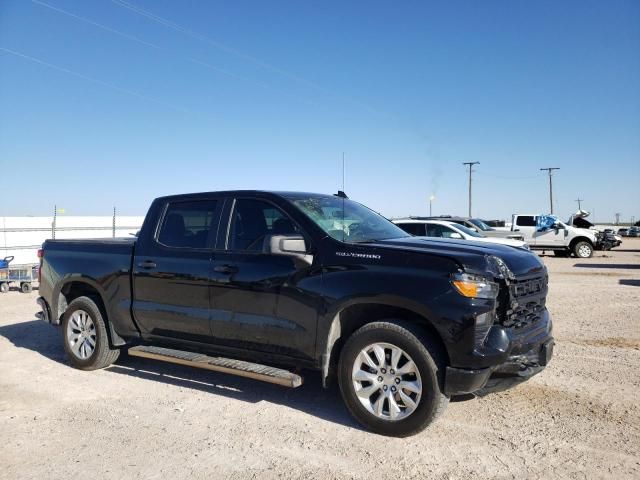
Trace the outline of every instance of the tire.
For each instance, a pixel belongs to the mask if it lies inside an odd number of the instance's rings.
[[[120,351],[110,347],[105,320],[95,301],[89,297],[79,297],[71,302],[63,315],[61,328],[62,332],[64,348],[70,363],[74,368],[85,370],[94,370],[104,368],[112,364],[118,358]]]
[[[569,256],[569,252],[566,250],[554,250],[554,255],[557,257],[567,257]]]
[[[4,283],[0,283],[0,293],[7,293],[9,290],[9,284],[5,282]]]
[[[589,242],[583,241],[579,241],[574,245],[573,250],[574,255],[579,258],[591,258],[593,254],[593,246]]]
[[[351,415],[364,427],[376,433],[387,436],[406,437],[422,431],[444,412],[449,398],[443,394],[444,372],[446,363],[444,354],[435,342],[410,324],[392,320],[371,323],[362,327],[351,335],[342,349],[338,369],[338,380],[343,399]],[[393,371],[394,363],[392,356],[398,349],[403,353],[394,361],[398,372]],[[412,369],[415,373],[399,374],[400,370]],[[420,384],[419,394],[411,390]],[[369,355],[370,362],[362,355]],[[384,365],[379,361],[381,354]],[[407,358],[413,362],[412,368]],[[403,385],[412,387],[407,389]]]
[[[20,285],[21,292],[27,294],[32,292],[32,287],[31,283],[25,282]]]

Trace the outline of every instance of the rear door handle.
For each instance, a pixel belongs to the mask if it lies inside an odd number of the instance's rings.
[[[155,262],[150,260],[146,260],[148,261],[144,261],[137,264],[138,266],[139,267],[143,269],[152,269],[157,267],[155,266],[157,266]]]
[[[219,265],[214,267],[214,271],[219,273],[230,274],[236,273],[238,271],[238,267],[234,265],[230,265],[226,264],[227,265]]]

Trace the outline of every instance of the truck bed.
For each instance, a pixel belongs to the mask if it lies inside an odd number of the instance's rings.
[[[43,246],[45,257],[43,264],[42,280],[39,293],[46,298],[51,298],[51,314],[53,323],[57,323],[66,306],[58,302],[59,298],[51,293],[58,291],[57,286],[76,276],[86,282],[100,287],[98,291],[104,292],[102,299],[108,315],[119,333],[136,336],[138,332],[130,314],[131,300],[131,268],[136,238],[91,239],[65,239],[47,240]]]

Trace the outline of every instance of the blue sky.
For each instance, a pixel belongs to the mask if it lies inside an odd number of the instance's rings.
[[[640,1],[607,1],[302,2],[123,0],[1,0],[0,5],[0,174],[4,182],[0,215],[48,215],[57,203],[70,215],[108,214],[114,204],[122,214],[143,214],[153,197],[172,193],[239,188],[256,188],[335,192],[340,184],[342,151],[347,159],[346,191],[351,197],[389,216],[428,213],[428,196],[435,193],[434,214],[467,213],[467,176],[463,162],[479,161],[474,177],[473,214],[485,218],[508,218],[514,212],[548,212],[548,180],[541,167],[561,167],[554,178],[555,211],[565,218],[576,209],[578,196],[599,221],[612,220],[615,212],[640,216]]]

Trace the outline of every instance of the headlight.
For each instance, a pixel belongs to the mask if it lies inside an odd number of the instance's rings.
[[[472,298],[495,299],[498,294],[499,288],[498,284],[490,281],[484,277],[465,273],[458,273],[453,276],[452,283],[459,293],[465,297]]]

